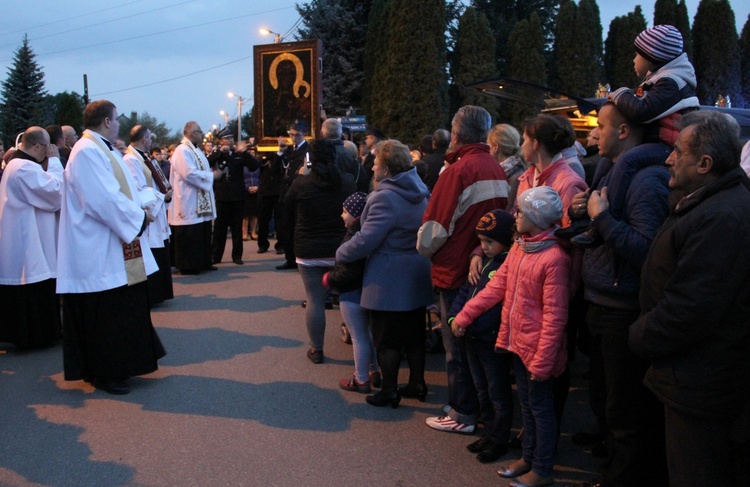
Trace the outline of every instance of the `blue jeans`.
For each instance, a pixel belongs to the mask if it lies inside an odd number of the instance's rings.
[[[544,477],[552,475],[557,438],[557,420],[554,405],[553,387],[554,379],[551,378],[543,381],[531,381],[529,371],[518,356],[514,354],[513,361],[517,390],[522,412],[523,436],[522,442],[523,460],[532,465],[532,470],[537,474]]]
[[[323,349],[326,323],[325,312],[326,288],[322,285],[322,278],[325,273],[333,269],[327,266],[323,267],[299,265],[298,269],[305,287],[307,303],[305,313],[305,318],[307,330],[310,342],[310,347],[316,351],[322,351]]]
[[[475,387],[477,391],[480,408],[487,435],[495,444],[508,445],[513,416],[513,402],[510,375],[513,353],[495,353],[494,348],[494,341],[478,340],[471,337],[466,337],[467,358]]]
[[[369,380],[369,373],[377,371],[378,369],[377,353],[374,345],[373,340],[369,317],[369,310],[361,307],[358,303],[343,300],[339,303],[342,316],[349,330],[351,336],[353,348],[353,355],[355,366],[355,377],[358,382],[363,383]]]
[[[447,321],[448,313],[459,290],[439,289],[439,303],[440,307],[443,342],[445,349],[448,395],[448,404],[451,409],[447,415],[459,423],[472,425],[476,424],[479,411],[479,401],[468,363],[465,339],[454,336]]]

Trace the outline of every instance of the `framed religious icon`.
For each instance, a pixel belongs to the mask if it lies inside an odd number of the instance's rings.
[[[278,149],[278,136],[288,137],[288,129],[291,124],[301,122],[310,128],[306,138],[311,139],[319,132],[322,100],[321,74],[322,68],[321,55],[323,43],[319,40],[292,42],[254,46],[255,120],[256,143],[260,149],[273,147]]]

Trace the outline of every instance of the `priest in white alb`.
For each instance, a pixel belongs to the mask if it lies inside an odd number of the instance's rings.
[[[116,107],[110,101],[98,100],[87,105],[83,113],[84,133],[73,149],[64,173],[63,197],[60,219],[57,290],[63,297],[63,343],[65,380],[87,380],[97,388],[112,394],[126,394],[130,391],[127,379],[157,370],[157,360],[166,354],[152,324],[148,304],[147,275],[156,271],[158,267],[147,244],[141,242],[140,238],[150,220],[137,186],[119,152],[113,150],[112,141],[116,139],[119,127]]]
[[[57,263],[57,212],[60,208],[62,196],[63,168],[58,156],[58,148],[51,144],[47,131],[40,127],[30,127],[23,134],[19,148],[13,153],[4,171],[0,186],[0,342],[14,343],[18,349],[44,348],[54,345],[59,340],[61,328],[59,301],[55,289],[55,282]]]

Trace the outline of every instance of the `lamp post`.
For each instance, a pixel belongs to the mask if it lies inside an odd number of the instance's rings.
[[[260,33],[264,35],[274,34],[274,43],[280,43],[282,38],[280,34],[272,31],[271,30],[264,27],[263,27],[259,29]]]
[[[225,122],[225,126],[229,125],[228,124],[228,115],[224,110],[220,110],[219,112],[224,118]]]
[[[237,141],[241,140],[241,129],[242,107],[243,102],[247,99],[232,92],[228,92],[228,97],[231,98],[236,97],[238,101],[238,109],[237,132]]]

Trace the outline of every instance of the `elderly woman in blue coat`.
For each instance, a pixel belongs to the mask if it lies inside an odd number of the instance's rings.
[[[425,338],[424,327],[425,307],[433,301],[429,260],[419,255],[416,249],[417,232],[422,222],[422,216],[426,208],[429,191],[411,165],[411,158],[408,147],[394,139],[378,143],[375,149],[374,180],[377,186],[369,196],[361,217],[361,230],[337,249],[336,263],[350,263],[366,257],[361,303],[361,307],[371,310],[372,331],[383,378],[381,391],[365,398],[370,405],[398,407],[401,397],[398,390],[398,374],[401,357],[401,350],[405,350],[410,372],[407,390],[426,390],[424,379],[425,357]]]

